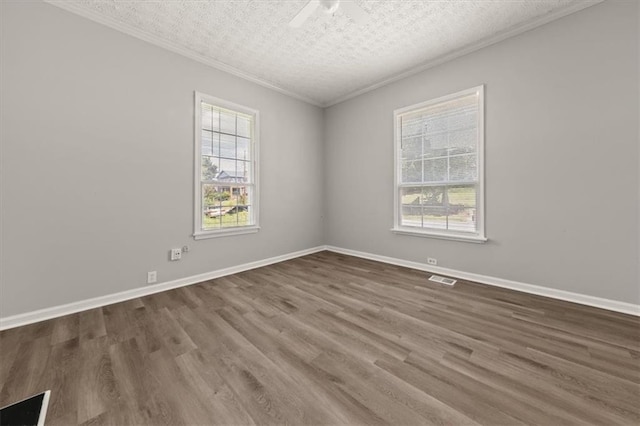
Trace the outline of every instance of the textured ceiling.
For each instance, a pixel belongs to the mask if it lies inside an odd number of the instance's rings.
[[[332,15],[324,14],[320,9],[300,28],[292,28],[288,24],[308,0],[198,0],[137,0],[75,0],[69,1],[49,0],[53,4],[177,52],[321,106],[329,105],[406,74],[529,29],[596,3],[602,0],[412,0],[356,1],[369,15],[365,22],[357,25],[340,9]]]

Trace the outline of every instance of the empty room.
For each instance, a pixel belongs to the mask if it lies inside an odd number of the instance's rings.
[[[0,425],[640,425],[640,4],[637,0],[0,0]]]

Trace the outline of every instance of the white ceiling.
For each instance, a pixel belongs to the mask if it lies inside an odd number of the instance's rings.
[[[136,0],[49,0],[48,2],[147,41],[320,106],[331,105],[394,80],[535,27],[602,1],[594,0],[355,0],[370,15],[364,23],[357,25],[339,9],[334,15],[326,15],[319,10],[300,28],[292,28],[288,24],[308,0]]]

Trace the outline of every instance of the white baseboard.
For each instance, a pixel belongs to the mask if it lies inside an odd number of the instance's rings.
[[[222,269],[153,285],[48,308],[7,317],[0,318],[0,330],[8,329],[116,303],[229,275],[311,254],[325,250],[381,262],[449,276],[461,279],[567,301],[600,308],[622,313],[640,316],[640,305],[591,296],[498,278],[389,257],[331,246],[316,247]]]
[[[303,250],[231,267],[157,284],[75,302],[2,318],[0,318],[0,330],[4,330],[83,311],[156,293],[205,281],[257,268],[303,256],[325,250],[325,245]]]
[[[326,245],[326,250],[357,257],[410,268],[448,276],[494,286],[571,302],[637,316],[640,316],[640,305],[576,293],[509,280],[446,268],[384,256]]]

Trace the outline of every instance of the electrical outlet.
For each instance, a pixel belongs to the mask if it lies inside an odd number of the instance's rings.
[[[437,265],[437,259],[433,258],[428,258],[427,261],[428,264],[431,265]]]
[[[149,284],[157,282],[157,271],[149,271],[147,275],[147,283]]]
[[[173,248],[175,249],[171,249],[170,256],[170,260],[173,261],[177,261],[181,259],[182,253],[182,249],[180,248]]]

